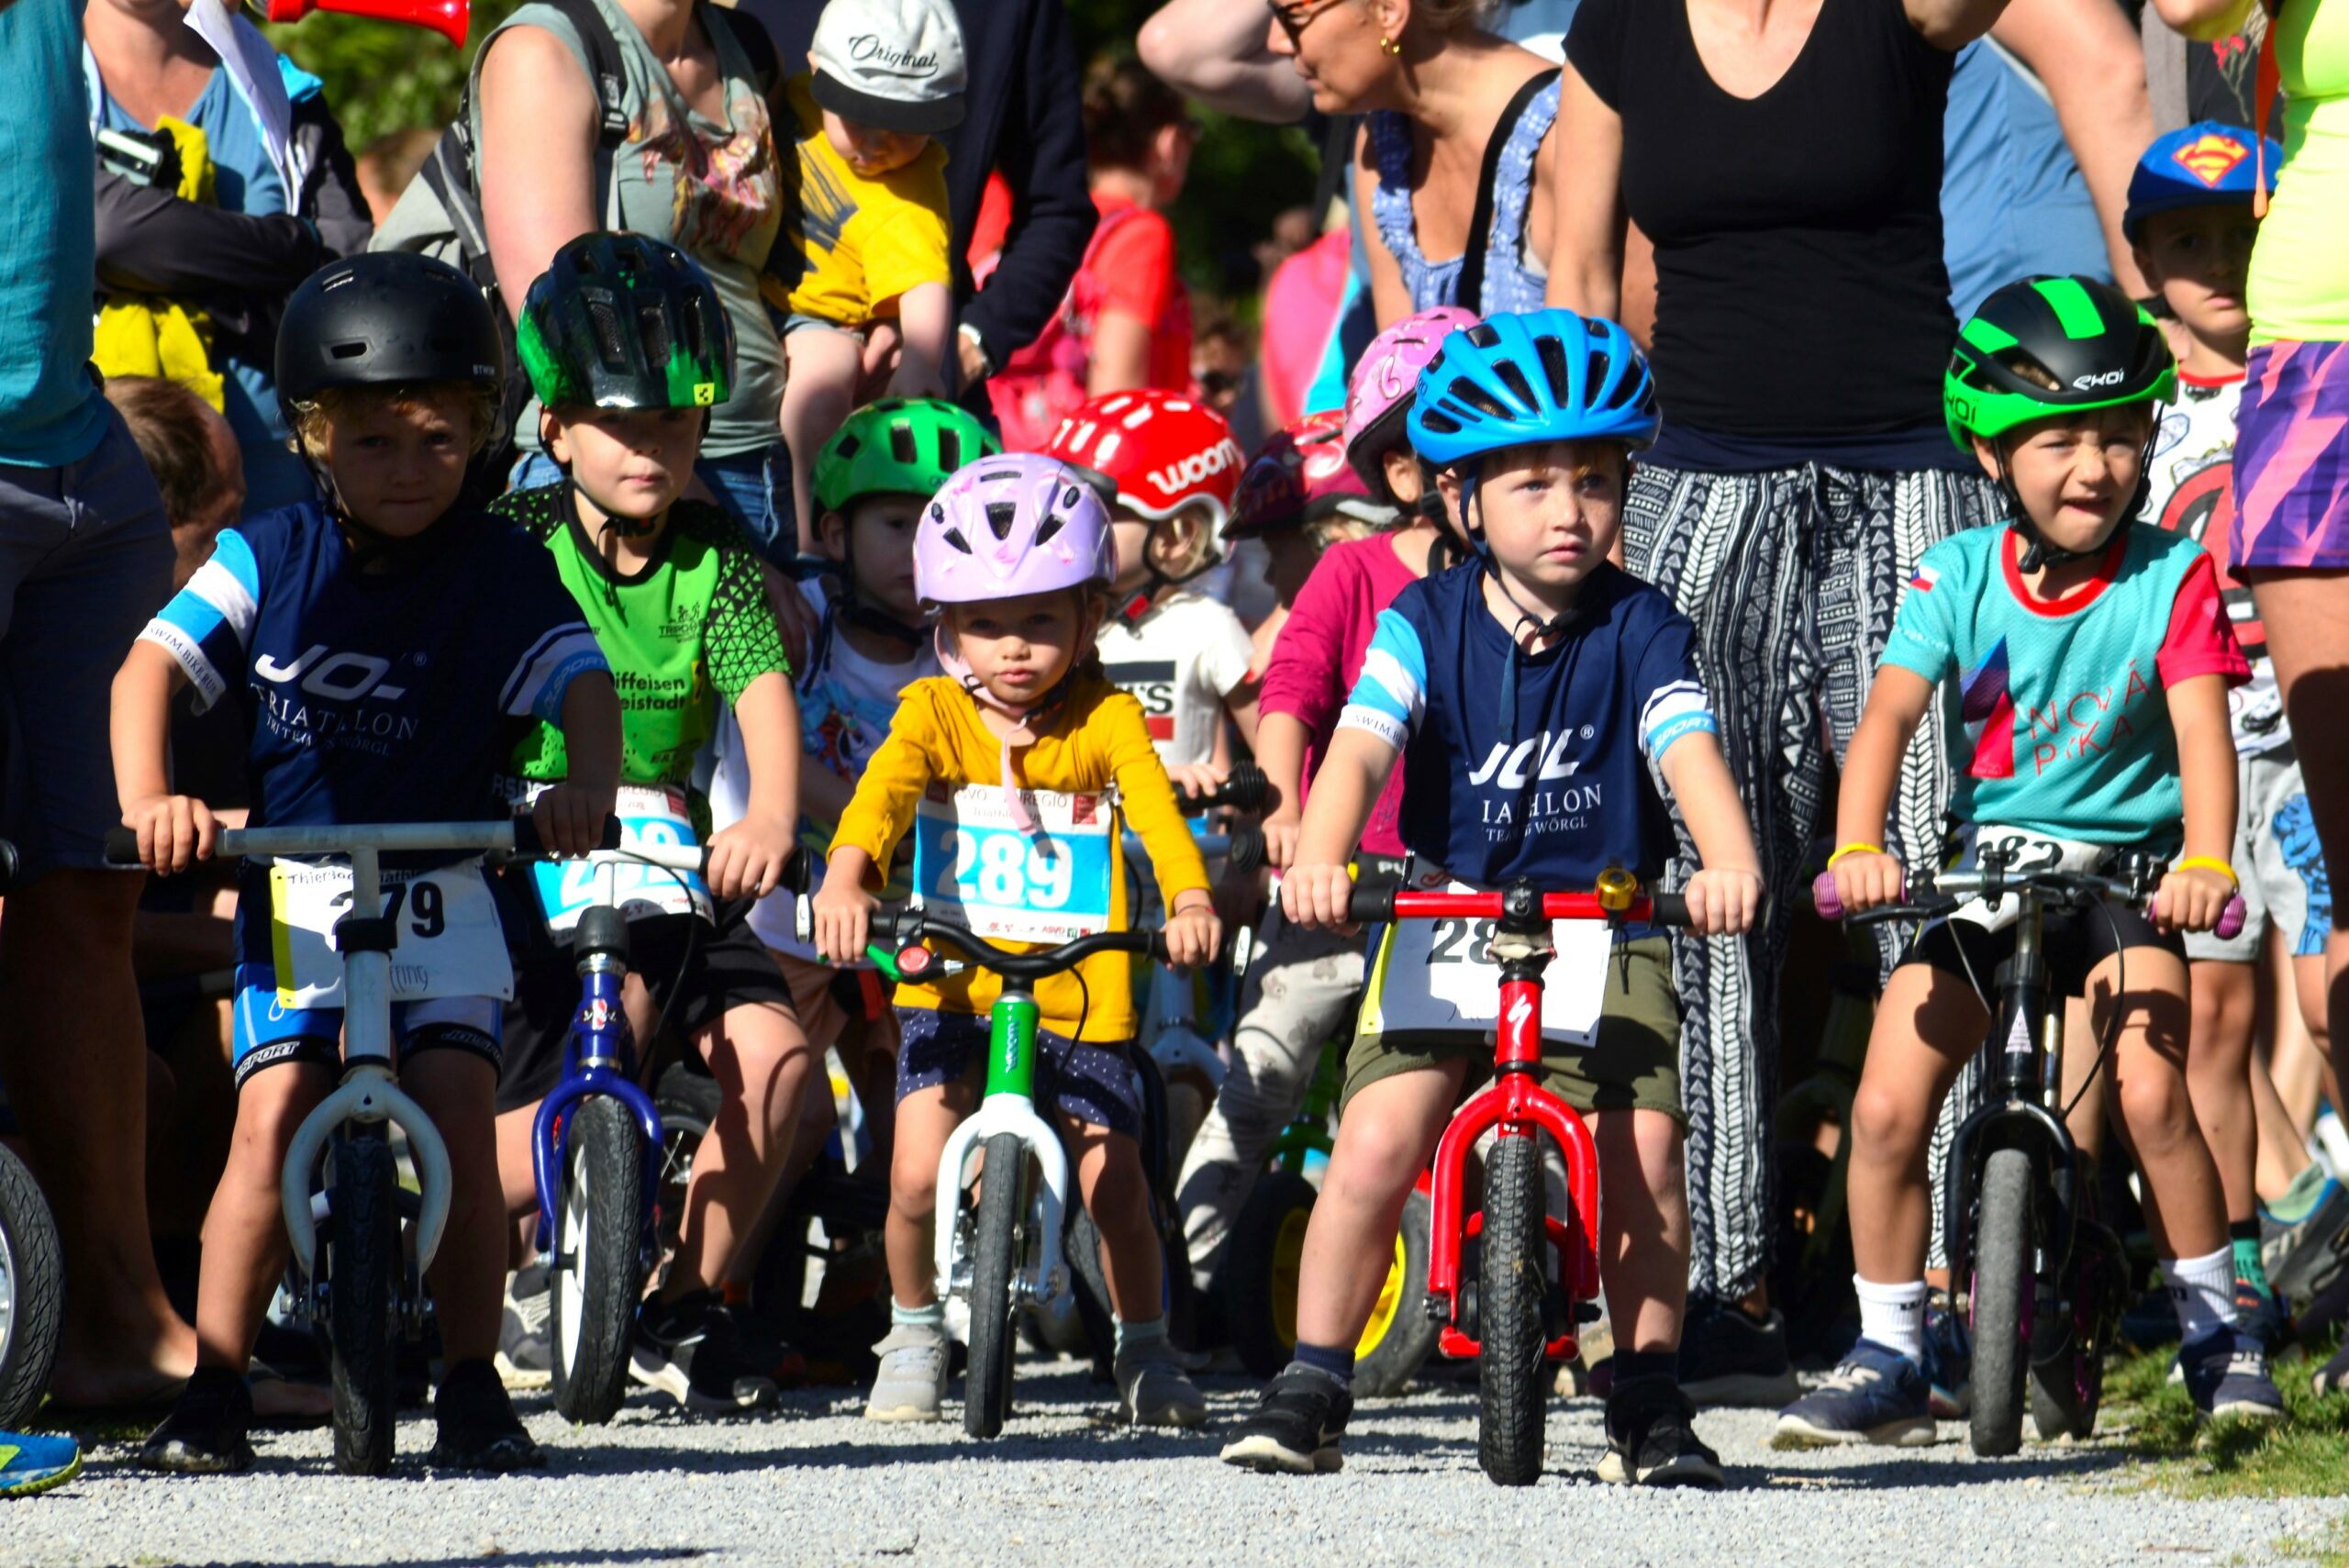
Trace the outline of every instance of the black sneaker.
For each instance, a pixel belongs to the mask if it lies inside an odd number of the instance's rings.
[[[665,1393],[696,1415],[735,1415],[776,1402],[778,1391],[774,1376],[740,1346],[734,1321],[714,1289],[690,1293],[674,1301],[649,1300],[640,1308],[630,1374],[639,1382]]]
[[[509,1276],[505,1296],[499,1345],[494,1365],[509,1387],[543,1387],[550,1384],[552,1362],[550,1324],[551,1309],[549,1266],[542,1261],[533,1261]]]
[[[248,1436],[254,1418],[250,1390],[244,1376],[227,1368],[198,1366],[188,1379],[169,1417],[148,1436],[139,1453],[139,1462],[150,1469],[180,1473],[228,1473],[247,1471],[255,1462]]]
[[[804,1387],[809,1378],[806,1356],[785,1340],[780,1331],[745,1303],[720,1302],[717,1309],[729,1323],[741,1356],[751,1367],[764,1371],[780,1390]]]
[[[1645,1377],[1609,1396],[1606,1414],[1609,1450],[1597,1469],[1598,1479],[1609,1484],[1719,1489],[1724,1479],[1718,1455],[1695,1434],[1691,1422],[1694,1405],[1670,1380]]]
[[[425,1462],[433,1468],[504,1473],[545,1466],[547,1457],[521,1424],[496,1371],[487,1359],[473,1359],[449,1366],[442,1376],[433,1402],[439,1438]]]
[[[1342,1463],[1339,1447],[1353,1405],[1350,1390],[1327,1374],[1311,1369],[1293,1367],[1284,1370],[1266,1385],[1255,1413],[1243,1424],[1238,1436],[1220,1451],[1222,1462],[1259,1472],[1300,1474],[1338,1473]]]
[[[1683,1332],[1676,1372],[1681,1389],[1698,1407],[1780,1407],[1798,1398],[1802,1391],[1790,1362],[1783,1318],[1775,1310],[1759,1320],[1733,1304],[1691,1297]]]

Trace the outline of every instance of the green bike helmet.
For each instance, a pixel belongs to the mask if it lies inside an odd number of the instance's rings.
[[[706,272],[675,247],[640,235],[600,232],[584,235],[564,245],[529,290],[518,327],[518,352],[537,396],[548,408],[651,409],[713,408],[730,395],[735,344],[731,322]]]
[[[854,411],[818,452],[812,476],[813,496],[819,513],[838,511],[861,497],[881,493],[931,497],[955,471],[980,457],[998,455],[1001,446],[974,417],[953,404],[933,399],[886,399]]]
[[[2078,276],[2036,276],[2009,284],[1993,292],[1963,327],[1944,378],[1944,413],[1950,435],[1960,450],[1971,453],[1973,437],[1992,442],[2030,420],[2118,406],[2171,401],[2176,395],[2176,361],[2160,330],[2147,313],[2108,284]],[[2026,571],[2078,558],[2083,552],[2062,550],[2041,539],[2022,507],[1999,451],[1999,485],[2016,527],[2032,546],[2022,563]],[[2124,522],[2141,513],[2150,484],[2151,433],[2136,495],[2121,515]]]

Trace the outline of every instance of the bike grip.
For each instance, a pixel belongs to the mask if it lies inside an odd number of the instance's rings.
[[[1393,919],[1394,896],[1399,884],[1393,883],[1377,883],[1355,885],[1350,896],[1348,907],[1348,921],[1354,924],[1383,923]]]
[[[106,864],[113,867],[132,868],[141,866],[137,832],[125,825],[107,829],[103,840],[102,857]],[[15,865],[13,846],[8,862],[9,879],[13,883]]]
[[[551,857],[556,852],[542,839],[534,816],[524,814],[515,817],[513,824],[514,845],[511,853],[515,858]],[[623,847],[621,825],[618,817],[607,816],[598,850],[618,851]]]
[[[1251,828],[1239,828],[1229,834],[1226,862],[1229,870],[1244,874],[1255,871],[1265,863],[1266,854],[1264,836],[1260,831]]]
[[[1831,872],[1821,872],[1814,880],[1812,886],[1812,903],[1817,915],[1831,922],[1842,921],[1844,913]]]
[[[1262,810],[1270,793],[1269,780],[1261,768],[1252,762],[1239,762],[1230,768],[1225,784],[1216,794],[1220,804],[1244,813],[1253,813]]]
[[[1655,892],[1649,895],[1650,924],[1661,927],[1686,928],[1689,921],[1688,909],[1685,894],[1671,892]]]
[[[2230,897],[2214,929],[2213,934],[2221,940],[2230,940],[2241,933],[2247,919],[2247,906],[2238,892]]]
[[[788,856],[777,883],[777,891],[791,893],[800,902],[804,903],[812,884],[818,862],[814,852],[803,845],[795,848]],[[798,940],[804,941],[809,939],[803,933]]]

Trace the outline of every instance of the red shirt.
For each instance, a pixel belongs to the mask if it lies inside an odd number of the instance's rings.
[[[1186,291],[1177,272],[1175,237],[1166,217],[1119,196],[1097,189],[1092,195],[1103,225],[1077,286],[1076,297],[1090,302],[1095,311],[1110,306],[1136,317],[1151,326],[1152,337],[1145,386],[1176,392],[1191,389],[1192,317]]]

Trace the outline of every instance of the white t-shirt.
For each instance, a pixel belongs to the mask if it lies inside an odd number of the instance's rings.
[[[1195,594],[1178,591],[1150,611],[1134,628],[1113,617],[1098,636],[1098,655],[1110,681],[1140,700],[1162,761],[1170,765],[1207,763],[1212,760],[1224,699],[1247,679],[1253,651],[1245,627],[1227,606]]]
[[[2232,466],[2242,376],[2216,383],[2192,380],[2180,373],[2177,403],[2164,408],[2154,446],[2145,519],[2199,540],[2211,557],[2233,628],[2253,668],[2251,683],[2231,690],[2229,701],[2237,751],[2243,756],[2262,752],[2288,742],[2290,735],[2260,620],[2249,589],[2232,572],[2228,551],[2233,506]]]
[[[886,739],[901,691],[913,681],[941,673],[933,647],[925,644],[917,654],[900,662],[872,661],[852,649],[835,623],[828,597],[818,584],[801,582],[798,589],[822,619],[822,628],[807,663],[795,674],[803,734],[803,766],[821,767],[852,783],[861,777],[875,750]],[[748,773],[741,735],[730,712],[723,714],[717,740],[717,764],[708,792],[714,826],[722,828],[740,819],[748,806]],[[814,951],[793,938],[793,895],[778,890],[752,909],[751,928],[768,946],[814,962]],[[802,812],[798,839],[820,858],[829,846],[835,823],[813,819]]]

